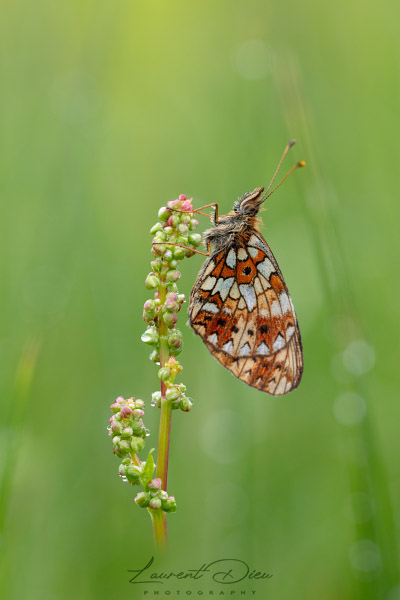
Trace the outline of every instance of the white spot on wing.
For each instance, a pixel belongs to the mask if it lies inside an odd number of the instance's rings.
[[[219,310],[218,306],[214,303],[209,302],[203,305],[202,310],[216,314],[220,311]]]
[[[257,295],[261,294],[263,291],[263,289],[259,278],[257,276],[254,280],[254,289]]]
[[[248,249],[249,252],[252,257],[255,258],[258,254],[258,249],[254,247],[251,247],[251,245]]]
[[[279,334],[278,334],[273,345],[273,351],[276,352],[285,346],[285,341],[283,337]]]
[[[272,302],[270,306],[271,315],[275,317],[277,317],[281,316],[282,313],[280,303],[276,300]]]
[[[295,331],[295,327],[293,326],[289,326],[286,331],[286,338],[289,339],[292,337]]]
[[[211,260],[209,265],[207,267],[203,274],[203,277],[206,277],[215,267],[215,261],[213,260]]]
[[[261,283],[264,287],[264,289],[267,289],[272,287],[269,281],[264,276],[260,274],[259,276]]]
[[[256,351],[256,353],[264,355],[268,355],[269,353],[269,349],[267,344],[264,343],[266,342],[261,342],[257,348]]]
[[[287,381],[286,377],[282,377],[274,393],[276,395],[280,395],[285,393],[285,389],[286,387]]]
[[[280,301],[283,313],[286,313],[291,312],[291,305],[289,299],[289,298],[286,292],[282,291],[280,295]]]
[[[231,309],[230,308],[226,306],[226,307],[223,308],[223,312],[229,315],[233,314],[232,313]]]
[[[206,291],[211,290],[214,286],[216,282],[216,278],[212,276],[209,276],[203,283],[201,287],[201,289]]]
[[[244,307],[245,309],[246,304],[244,299],[245,298],[241,297],[238,305],[238,307],[241,311]]]
[[[267,279],[269,279],[270,275],[275,271],[274,267],[270,260],[267,258],[265,258],[264,261],[260,262],[257,266],[257,268],[262,275]]]
[[[233,269],[235,267],[236,263],[236,254],[234,249],[232,248],[229,252],[226,259],[226,263],[228,266],[228,267]]]
[[[266,246],[257,236],[253,235],[252,235],[249,241],[249,245],[259,248],[265,252],[267,251],[267,247]]]
[[[249,245],[254,246],[259,246],[259,242],[257,237],[254,235],[252,235],[248,243]]]
[[[240,356],[244,356],[250,354],[250,347],[248,343],[247,342],[240,348],[239,355]]]
[[[214,334],[209,335],[207,339],[211,344],[216,345],[218,342],[218,337],[216,333],[212,333]]]
[[[233,345],[232,340],[227,341],[222,347],[223,350],[229,353],[232,351]]]
[[[247,259],[248,257],[246,250],[243,248],[239,248],[238,253],[238,259],[242,261]]]
[[[225,301],[228,295],[233,283],[234,279],[233,277],[223,279],[225,278],[220,277],[212,291],[212,294],[217,294],[215,293],[219,292],[220,296],[223,301]]]
[[[240,293],[236,282],[235,282],[232,287],[230,291],[230,297],[233,299],[237,299],[240,297]]]
[[[245,301],[249,311],[251,312],[252,311],[256,304],[256,297],[254,289],[254,287],[250,285],[246,284],[241,284],[239,287],[241,293]]]

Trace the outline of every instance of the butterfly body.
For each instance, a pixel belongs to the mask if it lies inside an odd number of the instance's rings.
[[[235,204],[232,213],[213,218],[213,227],[204,233],[204,240],[210,251],[210,255],[203,266],[191,294],[189,310],[189,323],[216,359],[237,377],[249,385],[273,395],[282,395],[296,388],[300,381],[303,369],[301,337],[293,305],[286,285],[276,260],[259,230],[260,220],[257,215],[265,198],[262,194],[264,188],[257,188],[244,196]]]

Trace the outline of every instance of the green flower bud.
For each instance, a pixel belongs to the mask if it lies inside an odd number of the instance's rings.
[[[132,423],[132,429],[133,435],[138,436],[139,436],[143,433],[144,425],[143,427],[143,422],[141,421],[134,420]]]
[[[191,408],[193,403],[192,403],[191,399],[185,396],[183,396],[183,397],[180,401],[180,409],[185,412],[191,411],[190,410]]]
[[[125,438],[128,437],[132,436],[133,432],[133,431],[131,427],[127,427],[123,429],[121,433],[121,436]]]
[[[168,246],[166,246],[162,244],[154,244],[151,251],[151,252],[153,256],[158,257],[164,252],[167,247]]]
[[[173,253],[176,260],[182,260],[186,255],[186,249],[177,246],[175,247],[174,248]]]
[[[157,329],[153,326],[149,328],[142,334],[141,338],[142,342],[143,342],[150,345],[157,345],[159,342],[159,335]]]
[[[173,292],[177,294],[178,290],[178,288],[176,284],[171,282],[167,282],[167,286],[168,291]]]
[[[122,464],[120,464],[118,472],[120,477],[125,477],[126,469],[126,465]]]
[[[147,322],[151,322],[152,321],[156,318],[157,314],[156,308],[154,300],[147,300],[144,305],[143,314],[143,320]]]
[[[158,216],[161,221],[167,221],[168,219],[171,215],[171,211],[169,211],[167,207],[163,207],[159,209]]]
[[[150,498],[151,498],[149,493],[147,492],[141,492],[136,495],[135,500],[135,501],[140,507],[145,508],[149,506]]]
[[[161,508],[161,503],[162,505],[161,499],[157,497],[155,497],[151,499],[149,504],[150,508],[154,509],[158,509]]]
[[[168,496],[168,498],[167,499],[162,501],[162,508],[165,512],[169,513],[177,511],[177,507],[175,499],[173,496]]]
[[[162,264],[161,258],[157,258],[152,261],[151,262],[151,266],[154,272],[160,271]]]
[[[163,381],[167,381],[171,376],[171,370],[167,367],[163,367],[159,369],[158,374],[159,379]]]
[[[118,444],[118,449],[125,454],[129,452],[130,450],[130,444],[128,440],[122,439],[121,439]]]
[[[112,435],[116,434],[120,434],[122,429],[121,423],[113,419],[113,421],[111,425],[111,429]]]
[[[170,349],[174,354],[176,350],[181,348],[182,344],[182,334],[178,333],[171,333],[168,337],[168,342]],[[173,331],[175,332],[178,330],[174,329]]]
[[[151,360],[156,363],[159,363],[160,361],[160,354],[158,349],[155,349],[149,356],[150,360]]]
[[[125,475],[128,480],[129,481],[133,483],[138,483],[139,481],[140,476],[142,472],[140,468],[134,465],[130,465],[125,468]]]
[[[163,229],[161,223],[156,223],[150,230],[150,234],[154,235],[155,234],[159,231]]]
[[[167,280],[171,282],[175,282],[179,280],[181,276],[181,274],[179,271],[175,270],[169,270],[167,274]]]
[[[167,249],[163,254],[163,259],[167,262],[168,262],[172,261],[173,257],[173,253],[172,253],[171,249]]]
[[[152,273],[151,273],[146,277],[145,284],[146,288],[149,289],[153,289],[157,288],[160,284],[160,282],[158,278]]]
[[[158,242],[163,242],[167,241],[167,237],[168,237],[164,230],[163,229],[159,231],[158,231],[154,237],[153,239],[153,243]]]
[[[152,393],[152,402],[151,400],[152,405],[159,408],[161,405],[161,392],[159,391],[157,391]]]
[[[169,236],[173,233],[173,228],[170,226],[168,226],[164,228],[164,232]]]
[[[177,314],[174,312],[165,312],[163,315],[163,319],[166,324],[168,327],[169,328],[173,328],[175,325],[177,321]]]
[[[131,448],[131,450],[134,454],[138,454],[144,447],[145,445],[145,441],[143,438],[139,437],[133,437],[130,444]]]
[[[181,393],[179,386],[175,385],[170,387],[169,387],[166,392],[166,398],[171,401],[176,400],[180,397]]]
[[[174,213],[171,220],[170,221],[173,227],[177,228],[179,226],[181,219],[181,215],[178,213]]]
[[[202,240],[202,238],[200,234],[196,233],[192,234],[191,233],[188,237],[188,242],[194,246],[196,247],[199,246]]]

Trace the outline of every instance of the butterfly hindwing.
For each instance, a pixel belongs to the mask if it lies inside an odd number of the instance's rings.
[[[254,231],[245,246],[228,248],[212,254],[205,263],[199,275],[191,295],[189,311],[189,321],[195,332],[200,335],[211,353],[238,378],[250,385],[273,395],[280,395],[296,388],[300,380],[303,366],[300,334],[292,302],[281,272],[270,249],[260,233]]]

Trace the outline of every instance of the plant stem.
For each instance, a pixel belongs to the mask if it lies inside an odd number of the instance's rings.
[[[154,539],[157,547],[160,548],[166,547],[168,541],[167,537],[166,520],[166,515],[164,511],[160,510],[155,510],[148,508],[152,520]]]
[[[161,408],[158,445],[157,461],[157,477],[161,479],[163,491],[167,489],[168,464],[170,439],[171,417],[171,403],[166,397],[166,384],[162,380],[161,385]],[[157,545],[166,545],[167,541],[167,524],[165,511],[152,511],[153,528],[155,540]],[[168,327],[161,317],[159,323],[160,353],[160,367],[163,367],[168,361],[170,355],[168,344]],[[162,280],[159,290],[159,296],[161,303],[165,303],[166,293],[165,283]],[[160,513],[155,516],[155,512]]]

